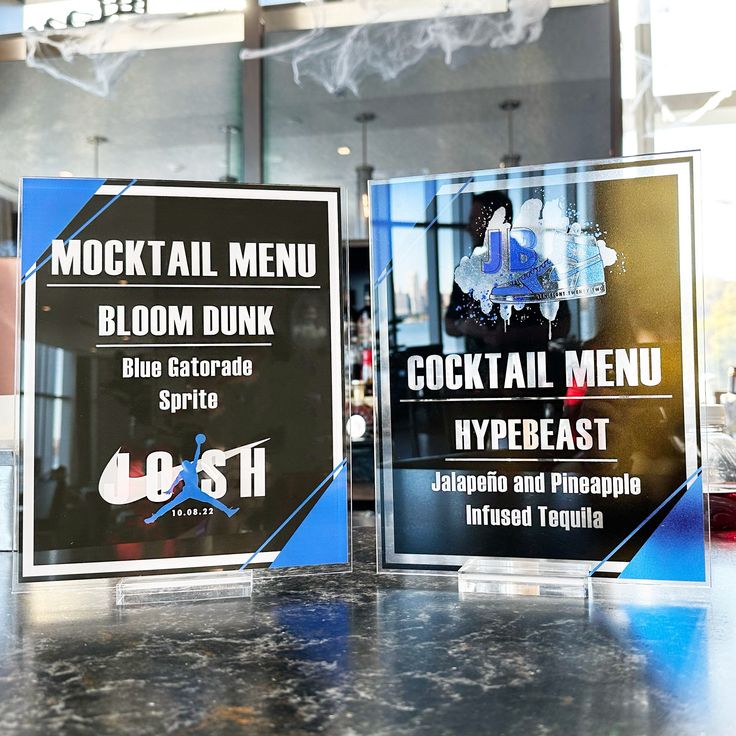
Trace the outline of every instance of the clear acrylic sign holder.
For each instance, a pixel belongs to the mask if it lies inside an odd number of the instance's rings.
[[[458,591],[461,597],[484,595],[539,596],[577,598],[587,598],[589,594],[589,565],[585,563],[562,562],[547,560],[497,559],[490,558],[470,558],[458,571]]]
[[[348,377],[344,367],[349,343],[348,246],[341,233],[347,233],[347,213],[339,204],[346,201],[346,192],[328,188],[268,187],[199,183],[189,196],[180,184],[167,188],[167,182],[24,179],[20,229],[21,252],[32,251],[35,240],[41,244],[28,269],[18,269],[22,308],[18,315],[18,395],[25,399],[16,401],[17,426],[15,488],[15,524],[12,591],[23,595],[25,604],[49,617],[62,617],[72,610],[114,607],[119,610],[137,606],[252,598],[255,582],[285,577],[349,572],[352,568],[350,441],[346,428],[350,413]],[[329,323],[316,330],[310,321],[299,335],[310,350],[309,339],[317,334],[329,348],[330,376],[329,447],[330,468],[315,487],[307,486],[298,506],[277,508],[273,524],[256,550],[195,556],[173,560],[145,558],[145,565],[121,564],[123,558],[83,560],[86,568],[78,573],[64,559],[65,548],[58,549],[58,559],[35,561],[33,542],[38,519],[47,520],[52,512],[42,504],[48,493],[44,487],[35,510],[37,488],[33,452],[34,434],[21,435],[34,425],[37,409],[27,383],[36,375],[33,369],[20,373],[21,352],[25,366],[33,365],[38,351],[44,349],[37,326],[43,314],[70,317],[80,307],[74,299],[53,308],[40,310],[40,295],[50,272],[47,240],[33,236],[33,224],[43,219],[44,207],[32,209],[32,201],[43,204],[73,185],[91,197],[85,206],[100,209],[82,228],[88,238],[94,237],[95,219],[102,213],[114,218],[118,199],[137,186],[153,187],[152,197],[161,189],[169,211],[171,196],[192,197],[197,206],[240,199],[246,204],[261,199],[268,203],[307,203],[325,213],[324,232],[325,285],[305,287],[326,293]],[[72,227],[63,217],[51,234],[52,239]],[[309,423],[314,437],[328,429],[315,429],[312,416],[305,412],[301,420]],[[203,432],[194,436],[198,451],[207,438]],[[24,504],[23,478],[32,490]],[[207,198],[197,194],[202,186],[212,189]],[[183,204],[182,212],[194,211],[197,207]],[[294,376],[301,368],[296,357],[293,366]],[[280,391],[284,385],[276,384],[272,389]],[[61,432],[73,432],[67,424]],[[137,201],[128,197],[120,201]]]
[[[234,572],[200,573],[152,577],[142,576],[121,578],[115,586],[115,602],[118,607],[151,604],[156,604],[240,598],[251,598],[253,589],[253,572],[248,570]]]
[[[707,501],[704,497],[707,447],[700,428],[701,380],[704,370],[701,274],[697,230],[698,156],[688,152],[498,170],[463,172],[371,182],[371,273],[378,409],[376,413],[377,569],[389,573],[457,575],[459,595],[519,595],[589,599],[699,599],[711,584]],[[522,421],[579,434],[577,422],[605,422],[602,438],[584,447],[567,441],[546,447],[511,434]],[[631,377],[611,364],[602,378],[578,371],[576,361],[614,357],[637,356],[636,374],[649,354],[662,357],[657,377]],[[544,516],[543,505],[556,512],[577,511],[577,522],[568,529]],[[552,486],[552,474],[595,482],[569,491]],[[678,264],[653,280],[660,259]],[[647,201],[657,202],[658,220],[651,219]],[[626,490],[604,494],[606,480]],[[651,242],[662,244],[655,255]]]

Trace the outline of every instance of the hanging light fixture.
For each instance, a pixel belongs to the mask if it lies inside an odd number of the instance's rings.
[[[508,99],[499,104],[500,109],[507,113],[508,135],[508,152],[502,158],[499,164],[499,168],[505,168],[519,166],[521,159],[521,154],[514,152],[513,127],[513,113],[520,107],[521,103],[518,99]]]
[[[99,157],[100,153],[100,146],[110,141],[107,137],[99,135],[92,135],[87,138],[87,142],[93,146],[93,174],[95,178],[99,178],[99,165],[100,161]]]
[[[226,170],[226,174],[218,179],[222,182],[234,183],[238,181],[237,177],[233,176],[231,173],[232,149],[232,142],[235,136],[239,135],[240,127],[233,125],[226,125],[221,128],[225,135],[225,148]]]
[[[368,182],[373,177],[374,167],[367,162],[367,128],[368,124],[376,119],[376,115],[371,112],[363,112],[355,117],[355,121],[359,123],[362,127],[362,163],[356,167],[358,200],[358,218],[359,222],[358,235],[361,238],[368,238],[368,221],[370,214],[369,210],[368,191]]]

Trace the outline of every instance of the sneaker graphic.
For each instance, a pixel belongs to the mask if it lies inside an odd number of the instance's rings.
[[[556,199],[543,203],[541,199],[533,198],[523,203],[512,227],[505,220],[505,208],[497,209],[489,222],[482,245],[474,250],[470,256],[463,257],[455,270],[455,280],[461,290],[478,301],[482,312],[489,315],[496,304],[503,321],[507,324],[515,310],[523,310],[528,304],[537,304],[543,316],[552,324],[561,301],[602,296],[607,290],[605,268],[614,265],[618,256],[615,250],[607,246],[605,241],[596,237],[600,234],[597,226],[595,235],[584,231],[579,223],[571,221],[561,199]]]
[[[599,296],[606,293],[605,275],[603,261],[595,238],[590,235],[567,235],[565,245],[565,257],[563,263],[556,265],[548,257],[517,276],[511,272],[500,274],[498,282],[490,291],[490,300],[500,303],[537,303],[549,301],[559,301],[587,296]]]

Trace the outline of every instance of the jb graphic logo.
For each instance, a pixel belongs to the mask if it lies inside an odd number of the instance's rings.
[[[482,263],[483,273],[497,275],[497,283],[491,290],[491,299],[498,302],[531,303],[601,295],[605,293],[606,287],[603,261],[597,242],[593,236],[573,232],[566,234],[563,258],[556,265],[550,257],[542,258],[537,251],[537,237],[533,230],[526,228],[512,228],[487,230],[485,244],[487,254]]]
[[[522,310],[527,304],[538,304],[542,313],[550,322],[555,318],[560,301],[606,294],[605,266],[611,266],[617,259],[617,253],[598,237],[600,230],[593,233],[584,232],[581,225],[563,214],[562,202],[556,199],[544,204],[538,199],[530,199],[523,204],[512,228],[505,221],[505,208],[500,208],[493,214],[485,234],[484,243],[469,256],[462,259],[455,272],[455,280],[463,291],[479,301],[483,312],[489,315],[495,303],[499,306],[501,316],[507,323],[513,309]]]

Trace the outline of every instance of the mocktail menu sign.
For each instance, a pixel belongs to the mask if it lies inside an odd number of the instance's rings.
[[[699,461],[695,266],[693,232],[693,158],[683,155],[634,160],[596,162],[374,183],[371,192],[380,408],[379,482],[381,523],[380,555],[382,568],[455,570],[471,557],[586,561],[592,576],[705,582],[704,520]]]
[[[335,564],[348,561],[347,476],[344,441],[343,332],[338,191],[326,189],[260,188],[215,184],[76,179],[27,179],[22,182],[21,219],[23,364],[22,381],[22,580],[55,579],[163,571]]]

